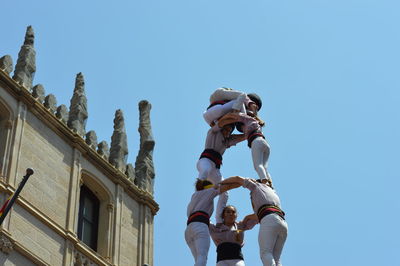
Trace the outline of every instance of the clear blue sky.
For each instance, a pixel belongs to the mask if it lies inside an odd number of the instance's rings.
[[[210,94],[217,87],[224,86],[260,94],[264,103],[260,115],[268,123],[264,131],[271,146],[270,170],[287,216],[289,234],[282,258],[285,266],[385,265],[392,266],[400,265],[399,249],[400,223],[399,210],[400,92],[400,29],[399,2],[394,0],[315,0],[293,1],[259,0],[249,1],[225,0],[213,1],[161,0],[87,1],[14,1],[1,3],[0,55],[11,54],[15,64],[27,25],[33,25],[36,34],[37,70],[34,83],[43,83],[47,93],[55,94],[59,104],[69,105],[76,73],[84,72],[89,114],[86,130],[96,130],[99,140],[110,142],[115,110],[121,108],[125,114],[130,154],[128,161],[134,163],[138,149],[138,118],[137,103],[142,99],[148,99],[153,105],[151,117],[156,145],[154,155],[156,171],[155,197],[161,208],[155,219],[155,266],[188,266],[194,263],[184,239],[186,206],[193,191],[194,180],[197,175],[196,162],[203,147],[207,126],[202,117]],[[222,172],[224,176],[238,175],[254,177],[249,148],[243,143],[226,151]],[[253,266],[261,265],[258,253],[257,228],[247,233],[244,251],[246,265]],[[230,203],[238,207],[241,218],[252,210],[247,190],[238,189],[231,192]],[[209,253],[209,265],[215,265],[215,248],[212,243]]]

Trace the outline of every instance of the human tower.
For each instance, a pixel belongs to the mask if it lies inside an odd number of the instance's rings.
[[[187,208],[187,227],[185,231],[185,239],[192,253],[196,266],[207,266],[207,256],[210,245],[210,235],[215,244],[217,251],[217,266],[245,266],[244,257],[241,250],[244,243],[244,231],[252,229],[256,224],[260,224],[258,237],[260,258],[264,266],[281,266],[280,257],[287,235],[287,224],[281,206],[279,197],[273,187],[271,177],[267,169],[270,148],[262,132],[263,122],[257,115],[262,106],[262,99],[256,93],[246,93],[228,88],[217,88],[210,97],[210,104],[203,115],[206,122],[210,125],[205,142],[205,148],[196,164],[199,174],[195,186],[195,191]],[[222,157],[226,149],[246,139],[251,153],[254,168],[259,179],[246,178],[239,176],[230,177],[224,180],[220,172]],[[237,221],[237,212],[235,206],[227,205],[228,197],[228,190],[240,187],[249,188],[251,201],[254,213],[246,216],[242,221]],[[216,211],[216,225],[209,221],[214,209],[214,199],[218,196]],[[232,134],[235,129],[242,134]]]

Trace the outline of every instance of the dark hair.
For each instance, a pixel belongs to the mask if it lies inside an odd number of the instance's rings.
[[[258,111],[260,110],[262,105],[262,101],[260,97],[257,94],[253,93],[249,93],[251,94],[247,94],[247,95],[250,99],[251,100],[258,106]]]
[[[266,184],[267,185],[271,187],[273,190],[274,188],[272,184],[272,181],[269,179],[264,179],[267,181]],[[261,179],[259,179],[255,180],[259,183],[263,183]]]
[[[195,184],[196,191],[199,191],[204,189],[204,187],[208,185],[212,185],[213,183],[207,180],[205,180],[197,179],[197,180]]]
[[[226,205],[228,206],[225,206],[220,215],[220,216],[223,220],[224,216],[223,218],[226,209],[229,208],[233,208],[237,214],[237,210],[235,206],[231,205]]]

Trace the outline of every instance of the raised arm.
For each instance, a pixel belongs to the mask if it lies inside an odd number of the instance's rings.
[[[221,185],[234,183],[238,183],[240,187],[241,186],[242,186],[245,180],[246,179],[240,176],[233,176],[231,177],[230,177],[226,179],[219,183],[221,184]]]
[[[246,140],[246,138],[245,134],[231,134],[231,138],[230,136],[232,142],[236,143]]]
[[[232,189],[240,187],[240,184],[236,183],[233,183],[229,184],[220,184],[220,192],[222,193]]]

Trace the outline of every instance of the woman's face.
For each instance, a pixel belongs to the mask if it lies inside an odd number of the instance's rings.
[[[223,219],[225,224],[231,224],[235,222],[237,217],[236,209],[232,206],[229,206],[225,208],[223,215]]]

